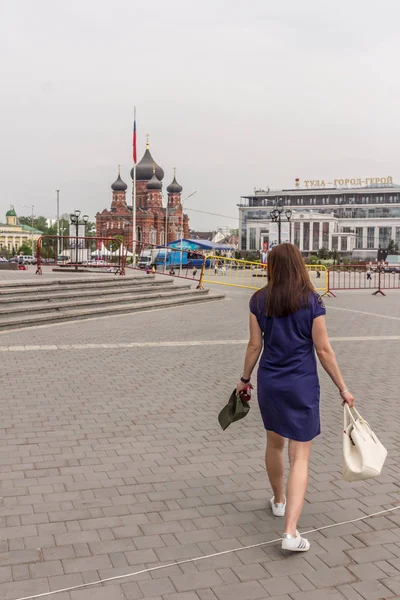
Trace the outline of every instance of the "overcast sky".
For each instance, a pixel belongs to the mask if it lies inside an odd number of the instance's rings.
[[[110,186],[116,177],[118,163],[127,184],[132,163],[132,134],[133,104],[137,105],[138,153],[141,158],[145,145],[145,133],[149,133],[152,156],[165,170],[164,188],[170,182],[174,165],[185,195],[198,190],[186,207],[236,217],[241,194],[251,193],[254,187],[293,187],[295,178],[305,179],[391,176],[400,183],[400,164],[398,160],[400,78],[398,73],[400,2],[396,0],[202,0],[2,0],[0,27],[0,115],[1,215],[13,203],[19,215],[31,211],[22,205],[35,204],[35,213],[54,217],[56,209],[56,187],[60,189],[61,213],[79,208],[91,216],[111,204]],[[237,225],[237,220],[189,212],[193,229]]]

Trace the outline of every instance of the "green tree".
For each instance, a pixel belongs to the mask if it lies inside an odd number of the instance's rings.
[[[331,252],[326,248],[323,247],[319,249],[317,255],[319,259],[324,260],[331,258]]]
[[[47,221],[46,217],[42,216],[32,218],[31,216],[21,216],[17,219],[19,220],[20,224],[25,225],[32,227],[32,226],[45,234],[48,232],[48,228]]]
[[[320,260],[317,255],[312,254],[307,258],[305,259],[305,263],[310,265],[317,264],[321,261]]]
[[[388,243],[388,245],[386,249],[388,255],[390,255],[397,254],[399,251],[399,244],[392,239],[390,239]]]
[[[125,244],[125,240],[124,236],[120,235],[115,235],[117,236],[113,236],[113,240],[111,240],[107,241],[106,245],[107,249],[111,250],[113,252],[117,250],[121,245],[124,246]]]
[[[340,258],[338,250],[333,250],[332,254],[333,262],[334,266],[336,264],[339,264],[339,260]]]
[[[32,254],[32,247],[30,244],[24,243],[19,247],[17,254],[30,255]]]

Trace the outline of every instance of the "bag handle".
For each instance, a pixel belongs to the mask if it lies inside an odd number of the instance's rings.
[[[344,408],[344,430],[346,430],[351,420],[355,428],[358,425],[356,419],[354,418],[353,411],[358,419],[358,422],[366,426],[370,435],[376,443],[377,439],[371,428],[369,424],[360,414],[355,407],[350,408],[346,402]]]
[[[346,418],[346,416],[352,421],[354,426],[356,426],[356,420],[354,417],[353,412],[354,412],[359,421],[363,423],[367,423],[363,417],[360,414],[355,407],[350,408],[348,404],[346,402],[344,405],[345,423],[345,427],[348,422],[349,422]]]

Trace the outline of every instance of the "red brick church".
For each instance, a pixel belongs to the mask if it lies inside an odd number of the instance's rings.
[[[163,205],[162,182],[164,175],[164,171],[153,159],[147,141],[144,156],[136,166],[136,240],[147,244],[163,245],[177,239],[189,237],[189,219],[187,215],[183,215],[183,236],[181,231],[182,223],[182,207],[181,200],[182,186],[177,182],[175,172],[173,180],[167,188],[167,209]],[[132,239],[132,201],[127,202],[126,193],[129,186],[121,179],[120,170],[118,170],[118,176],[115,182],[111,185],[112,199],[110,210],[105,209],[101,212],[96,214],[96,233],[98,237],[111,237],[115,235],[123,235],[127,241]],[[133,181],[133,168],[130,174]]]

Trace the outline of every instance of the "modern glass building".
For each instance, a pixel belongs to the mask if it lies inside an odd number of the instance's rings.
[[[362,187],[300,188],[284,190],[255,190],[253,194],[241,197],[239,208],[240,249],[244,251],[260,251],[265,244],[271,245],[276,237],[276,224],[271,223],[270,212],[278,206],[283,206],[282,223],[286,223],[285,210],[292,210],[289,228],[289,238],[304,253],[312,252],[324,247],[330,250],[338,250],[344,253],[350,253],[355,249],[377,250],[386,247],[391,239],[400,244],[400,186],[395,184],[375,184]]]

